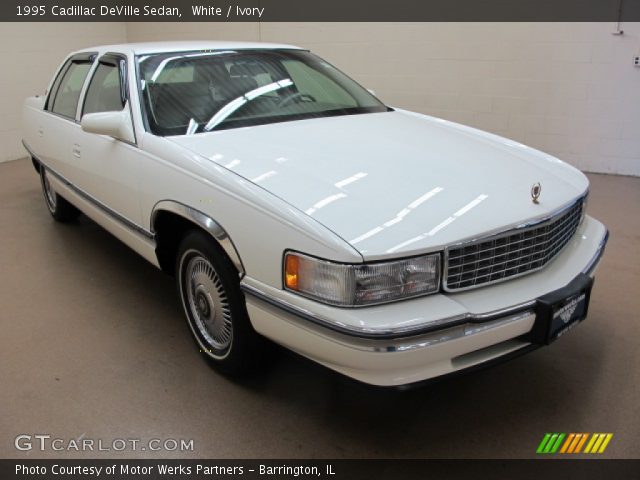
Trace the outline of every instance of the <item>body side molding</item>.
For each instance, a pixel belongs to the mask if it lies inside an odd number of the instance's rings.
[[[245,275],[245,270],[237,250],[226,230],[217,222],[206,214],[179,202],[171,200],[161,200],[155,204],[152,210],[150,222],[151,233],[155,235],[155,224],[158,214],[164,211],[175,214],[184,218],[199,226],[212,235],[223,249],[239,272],[241,278]]]
[[[76,185],[61,174],[44,163],[39,159],[28,145],[23,138],[22,143],[25,148],[31,157],[37,172],[40,172],[39,168],[43,168],[57,179],[73,192],[83,199],[99,209],[104,213],[124,226],[148,240],[154,241],[154,237],[153,233],[147,230],[133,221],[124,216]],[[36,168],[36,162],[38,165]]]

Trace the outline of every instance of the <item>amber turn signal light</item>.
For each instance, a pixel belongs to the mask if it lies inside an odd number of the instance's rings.
[[[299,258],[295,255],[291,254],[287,254],[285,260],[285,284],[287,288],[294,290],[298,290],[298,280]]]

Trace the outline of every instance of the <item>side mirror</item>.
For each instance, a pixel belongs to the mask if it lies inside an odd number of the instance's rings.
[[[129,111],[126,106],[122,111],[117,111],[90,113],[83,115],[80,124],[83,131],[103,135],[107,135],[126,142],[134,143],[135,139]]]

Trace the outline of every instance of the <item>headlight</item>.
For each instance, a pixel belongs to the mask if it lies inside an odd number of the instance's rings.
[[[438,291],[440,283],[440,253],[395,261],[364,264],[340,264],[289,251],[285,254],[284,269],[284,285],[287,289],[326,303],[338,306],[359,306],[383,303],[405,298],[422,295]]]

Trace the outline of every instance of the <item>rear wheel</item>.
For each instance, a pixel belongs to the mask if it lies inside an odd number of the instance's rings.
[[[80,214],[79,210],[67,201],[56,192],[50,182],[47,170],[42,166],[40,166],[40,175],[42,188],[45,202],[50,213],[55,220],[61,222],[70,222],[76,220]]]
[[[176,275],[177,287],[189,327],[201,351],[216,369],[231,375],[238,375],[250,372],[258,363],[263,351],[263,339],[253,329],[249,320],[243,295],[240,289],[238,273],[219,247],[206,235],[199,231],[192,231],[186,235],[179,246],[176,264]]]

